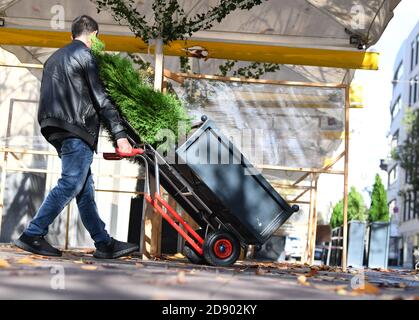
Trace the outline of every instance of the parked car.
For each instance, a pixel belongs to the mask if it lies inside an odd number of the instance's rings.
[[[322,247],[317,247],[315,248],[314,259],[316,261],[320,261],[320,263],[323,259],[324,251]]]
[[[285,244],[285,254],[286,260],[295,260],[300,261],[303,255],[304,249],[303,242],[301,238],[297,236],[287,236]]]

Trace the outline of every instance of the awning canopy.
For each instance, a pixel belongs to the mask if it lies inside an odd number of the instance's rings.
[[[202,47],[208,51],[208,58],[221,59],[229,59],[277,63],[285,65],[274,77],[280,80],[289,77],[293,80],[324,82],[348,82],[352,77],[348,69],[376,69],[378,65],[377,54],[358,49],[359,44],[364,44],[366,49],[377,42],[393,15],[393,10],[401,0],[370,1],[366,0],[269,0],[249,10],[236,11],[210,30],[197,32],[186,41],[175,41],[164,47],[165,55],[174,56],[186,55],[186,49],[196,46]],[[16,54],[17,49],[9,47],[11,45],[23,47],[33,58],[22,62],[43,62],[55,48],[65,45],[70,39],[69,31],[72,20],[78,15],[87,14],[95,18],[100,24],[102,38],[106,42],[108,50],[146,53],[153,52],[153,47],[134,37],[127,26],[120,26],[108,12],[97,13],[95,1],[75,0],[0,0],[0,15],[5,19],[5,25],[0,28],[0,45]],[[180,1],[185,11],[190,15],[206,11],[209,7],[218,5],[219,0]],[[145,15],[150,22],[153,20],[152,1],[139,0],[137,4],[137,10]],[[65,20],[62,26],[56,20],[60,13]]]

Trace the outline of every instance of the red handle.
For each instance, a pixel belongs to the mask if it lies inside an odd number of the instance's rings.
[[[119,148],[116,148],[115,150],[118,155],[124,158],[127,157],[131,157],[145,153],[144,152],[144,150],[140,148],[133,148],[131,152],[132,153],[126,153],[120,152]]]
[[[103,153],[103,155],[104,159],[109,160],[120,160],[124,158],[135,157],[133,156],[139,155],[144,153],[144,150],[140,148],[136,149],[133,148],[131,152],[132,153],[124,153],[119,151],[119,148],[116,148],[114,153]]]

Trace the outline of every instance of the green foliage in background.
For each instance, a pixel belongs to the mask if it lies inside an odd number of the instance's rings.
[[[378,173],[375,177],[375,182],[373,186],[373,189],[371,197],[371,204],[369,212],[369,221],[374,222],[379,221],[388,222],[390,218],[389,215],[389,211],[387,201],[387,195],[383,184],[381,179]]]
[[[182,73],[186,73],[191,72],[191,67],[189,63],[189,58],[187,57],[181,57],[183,56],[179,57],[180,66],[180,70]]]
[[[180,5],[178,0],[154,0],[152,4],[153,18],[151,24],[146,16],[137,10],[137,1],[131,0],[92,0],[96,5],[98,12],[105,11],[111,13],[115,20],[121,24],[127,24],[133,33],[147,43],[152,39],[162,38],[165,44],[173,40],[184,39],[186,36],[190,36],[197,31],[211,29],[215,23],[219,23],[232,12],[239,10],[249,10],[267,0],[220,0],[217,5],[209,8],[207,12],[190,15],[190,12],[185,13],[184,7]]]
[[[187,114],[185,109],[179,99],[174,94],[165,94],[154,90],[148,82],[141,78],[140,74],[134,67],[130,59],[119,54],[110,54],[104,52],[105,44],[95,37],[93,39],[92,52],[98,61],[101,80],[103,81],[108,94],[119,110],[122,115],[137,132],[142,140],[142,142],[146,142],[156,146],[160,142],[157,135],[162,129],[171,129],[178,139],[178,133],[179,123],[183,122],[188,132],[190,125],[190,119]]]
[[[414,192],[419,192],[419,110],[410,107],[405,110],[405,116],[403,121],[406,128],[407,136],[406,140],[397,147],[393,159],[399,162],[401,167],[405,170],[409,187],[399,193],[405,197],[407,193]]]
[[[246,66],[237,68],[236,70],[233,70],[233,67],[237,64],[238,60],[227,60],[225,63],[219,66],[220,74],[222,76],[228,76],[249,78],[258,79],[263,75],[267,73],[274,72],[280,70],[280,65],[278,64],[267,63],[255,62],[250,63]]]
[[[366,220],[366,211],[367,211],[362,195],[352,186],[348,195],[348,222],[353,220],[364,221]],[[333,209],[332,215],[330,220],[330,224],[332,228],[339,227],[343,225],[343,200],[340,200]]]
[[[335,228],[340,226],[343,225],[343,200],[340,200],[334,207],[332,213],[331,219],[330,220],[330,224],[332,228]]]

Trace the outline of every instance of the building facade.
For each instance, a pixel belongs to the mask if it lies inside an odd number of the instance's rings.
[[[419,195],[412,192],[404,192],[408,187],[411,174],[399,166],[401,165],[390,158],[387,163],[388,181],[388,190],[387,194],[388,198],[390,211],[392,218],[391,222],[390,259],[390,264],[395,265],[400,265],[410,268],[415,264],[414,252],[419,248],[419,201]],[[394,66],[393,81],[393,94],[390,109],[391,116],[390,139],[390,145],[391,155],[407,139],[407,130],[405,122],[406,117],[411,111],[419,108],[419,22],[404,42],[398,53]]]

